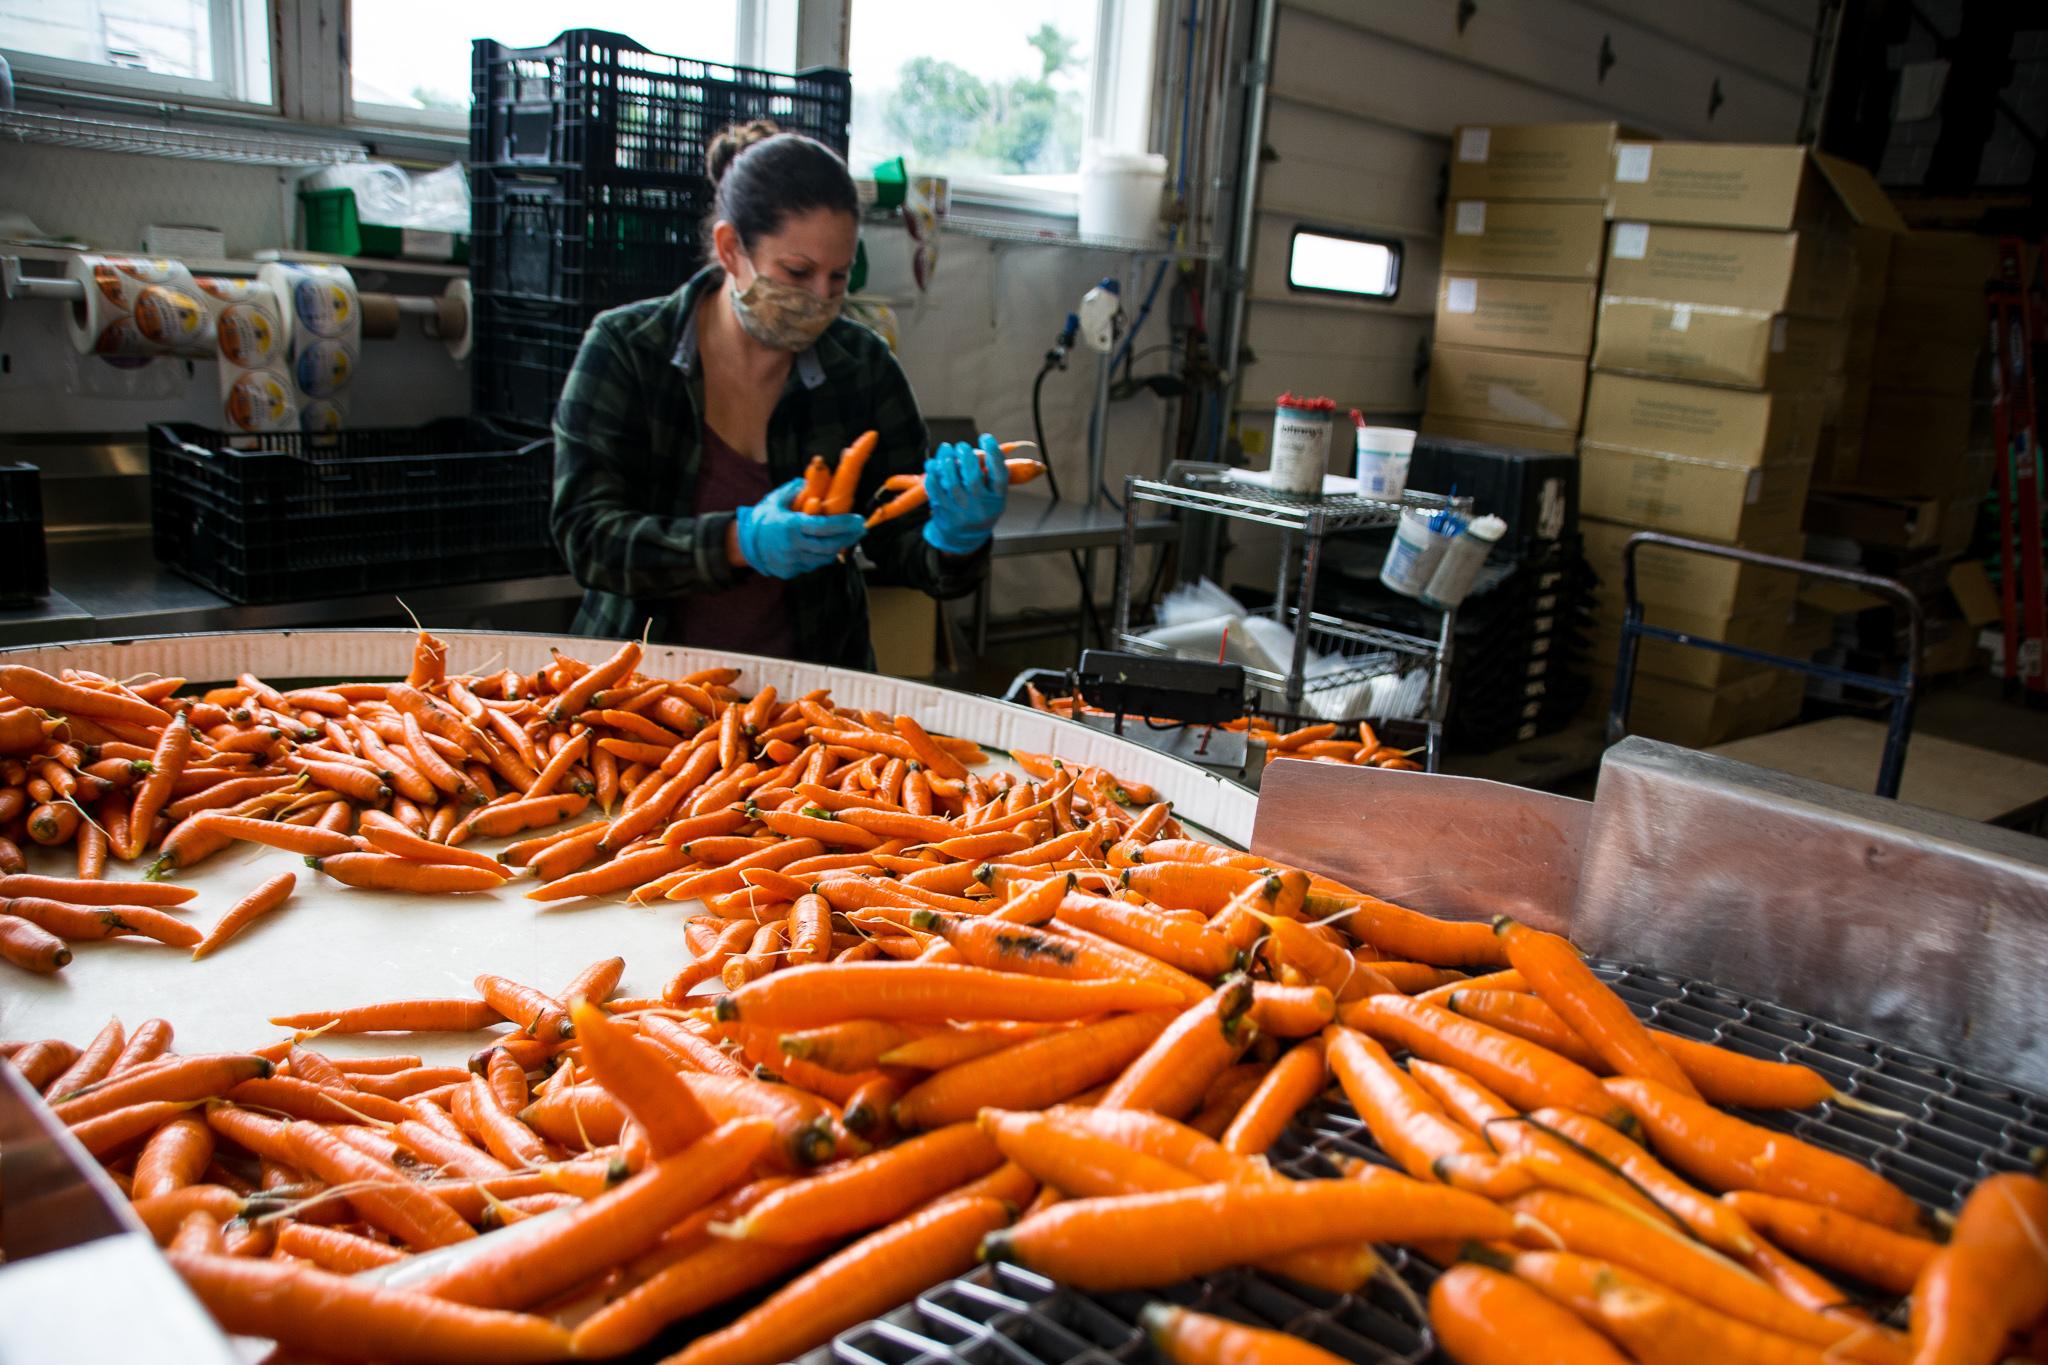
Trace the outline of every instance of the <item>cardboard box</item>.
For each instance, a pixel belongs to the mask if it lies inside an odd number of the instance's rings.
[[[1781,390],[1824,390],[1831,375],[1839,370],[1845,333],[1841,324],[1815,319],[1607,295],[1602,300],[1593,364],[1601,370],[1643,374],[1693,382]]]
[[[1850,310],[1851,316],[1875,315],[1881,306],[1884,289],[1890,273],[1890,261],[1893,244],[1900,234],[1882,227],[1860,224],[1849,231],[1849,238],[1855,261],[1854,281]]]
[[[1783,653],[1791,607],[1786,602],[1764,610],[1730,615],[1708,614],[1680,611],[1664,606],[1645,606],[1644,623],[1702,638],[1775,653]],[[1768,671],[1771,666],[1710,650],[1645,638],[1638,643],[1637,675],[1667,679],[1702,687],[1717,687]],[[1622,615],[1618,605],[1611,609],[1604,594],[1597,602],[1590,648],[1596,657],[1615,659],[1619,644]]]
[[[1913,549],[1938,544],[1942,528],[1942,504],[1936,499],[1895,497],[1845,490],[1813,490],[1809,496],[1803,528],[1811,534],[1842,536],[1862,543],[1900,549]]]
[[[1581,441],[1581,506],[1582,514],[1690,537],[1733,543],[1785,536],[1799,529],[1811,472],[1811,464],[1773,464],[1758,468],[1601,445],[1589,439]]]
[[[1906,225],[1871,175],[1860,166],[1793,146],[1682,142],[1655,142],[1617,141],[1608,204],[1612,219],[1782,231],[1809,224],[1832,224],[1844,230],[1856,224],[1903,232]]]
[[[1603,295],[1681,302],[1836,319],[1846,315],[1855,280],[1856,255],[1847,235],[1822,231],[1774,232],[1660,225],[1638,221],[1616,221],[1611,226],[1608,259],[1602,286]]]
[[[1703,688],[1640,673],[1632,684],[1625,732],[1689,747],[1704,748],[1775,727],[1797,716],[1805,685],[1799,674],[1781,674],[1769,671],[1716,688]],[[1612,682],[1602,679],[1595,684],[1601,712],[1606,712]],[[1798,688],[1795,694],[1784,679],[1789,677]]]
[[[871,640],[876,654],[876,672],[886,676],[917,679],[930,678],[936,670],[937,603],[922,591],[906,588],[876,587],[868,590]]]
[[[1586,357],[1592,346],[1596,288],[1588,282],[1495,276],[1447,274],[1440,279],[1436,315],[1435,341],[1439,344]]]
[[[1583,359],[1516,352],[1433,346],[1426,407],[1432,413],[1546,428],[1556,431],[1577,431],[1584,408],[1586,369]]]
[[[1604,446],[1748,468],[1770,465],[1807,465],[1814,459],[1820,414],[1818,393],[1772,394],[1595,372],[1586,399],[1584,439]]]
[[[1464,125],[1455,130],[1449,173],[1449,193],[1452,198],[1509,198],[1559,200],[1605,200],[1615,140],[1626,132],[1615,123],[1556,123],[1507,125]]]
[[[1454,199],[1447,207],[1440,267],[1445,274],[1503,274],[1593,281],[1599,279],[1606,227],[1601,204],[1471,199]]]
[[[1871,359],[1869,381],[1873,390],[1927,392],[1969,400],[1988,361],[1983,353],[1984,327],[1982,318],[1976,331],[1965,335],[1944,335],[1939,330],[1887,326]]]
[[[1577,454],[1578,441],[1577,432],[1473,419],[1431,412],[1424,414],[1418,429],[1421,435],[1481,442],[1495,445],[1561,454]]]
[[[1997,269],[1997,246],[1992,238],[1960,232],[1912,231],[1895,235],[1889,255],[1887,280],[1890,285],[1905,288],[1943,289],[1973,294],[1981,303],[1983,287]]]
[[[1636,594],[1647,606],[1666,607],[1716,616],[1785,607],[1793,601],[1798,581],[1794,574],[1666,547],[1646,546],[1636,553]],[[1579,523],[1586,561],[1599,577],[1601,598],[1620,604],[1623,598],[1623,547],[1639,527],[1582,516]],[[1745,548],[1783,558],[1798,559],[1803,554],[1804,536],[1796,532],[1748,542]]]
[[[1974,410],[1969,396],[1919,393],[1895,389],[1874,388],[1869,405],[1854,481],[1866,490],[1942,497],[1958,489],[1958,476],[1964,472]]]

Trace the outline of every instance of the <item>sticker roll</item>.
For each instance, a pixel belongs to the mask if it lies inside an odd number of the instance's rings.
[[[273,262],[262,267],[257,280],[277,299],[284,331],[285,367],[302,431],[327,433],[347,424],[349,388],[359,362],[363,330],[363,309],[360,295],[348,270],[335,266]]]
[[[224,430],[245,433],[265,433],[299,429],[301,413],[289,368],[285,325],[277,295],[270,287],[254,279],[201,277],[196,284],[214,320]]]
[[[209,360],[215,353],[213,315],[187,267],[171,259],[83,254],[67,261],[66,277],[82,284],[85,296],[67,311],[67,328],[73,348],[81,354],[121,357],[175,356]]]

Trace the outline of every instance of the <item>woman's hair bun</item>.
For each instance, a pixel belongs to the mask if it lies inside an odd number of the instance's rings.
[[[706,157],[706,172],[715,185],[722,180],[735,159],[748,148],[781,132],[777,124],[767,119],[755,119],[744,123],[729,125],[715,136],[708,147]]]

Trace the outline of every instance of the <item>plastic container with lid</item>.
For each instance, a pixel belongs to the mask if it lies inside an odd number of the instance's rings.
[[[1488,555],[1507,530],[1507,523],[1498,516],[1488,515],[1475,519],[1450,541],[1420,597],[1428,605],[1447,610],[1458,606],[1469,592]]]
[[[1413,430],[1366,425],[1361,412],[1352,409],[1355,431],[1356,474],[1361,497],[1398,502],[1404,493],[1417,433]]]
[[[1304,496],[1320,496],[1327,467],[1330,441],[1336,404],[1326,397],[1297,396],[1285,391],[1277,400],[1272,443],[1271,484],[1274,491]]]
[[[1085,147],[1080,169],[1078,228],[1083,238],[1096,237],[1150,242],[1159,238],[1167,158],[1158,153],[1135,153],[1092,142]]]

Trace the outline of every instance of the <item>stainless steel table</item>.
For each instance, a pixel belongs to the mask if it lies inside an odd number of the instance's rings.
[[[1014,491],[993,533],[992,556],[1002,558],[1081,550],[1092,581],[1094,551],[1117,546],[1124,528],[1124,514],[1112,508],[1073,501],[1054,502],[1047,494],[1021,489]],[[1135,527],[1136,543],[1159,543],[1174,539],[1179,525],[1168,515],[1141,516]],[[974,647],[977,654],[986,652],[989,617],[989,585],[986,579],[976,591],[974,607]],[[1084,639],[1089,604],[1077,594],[1077,639]]]
[[[280,629],[374,621],[390,617],[396,610],[395,595],[385,592],[264,605],[235,605],[156,562],[147,535],[54,542],[49,546],[51,593],[38,608],[0,611],[0,646],[180,633]],[[551,575],[405,590],[405,603],[424,620],[463,610],[576,598],[581,590],[569,575]]]

